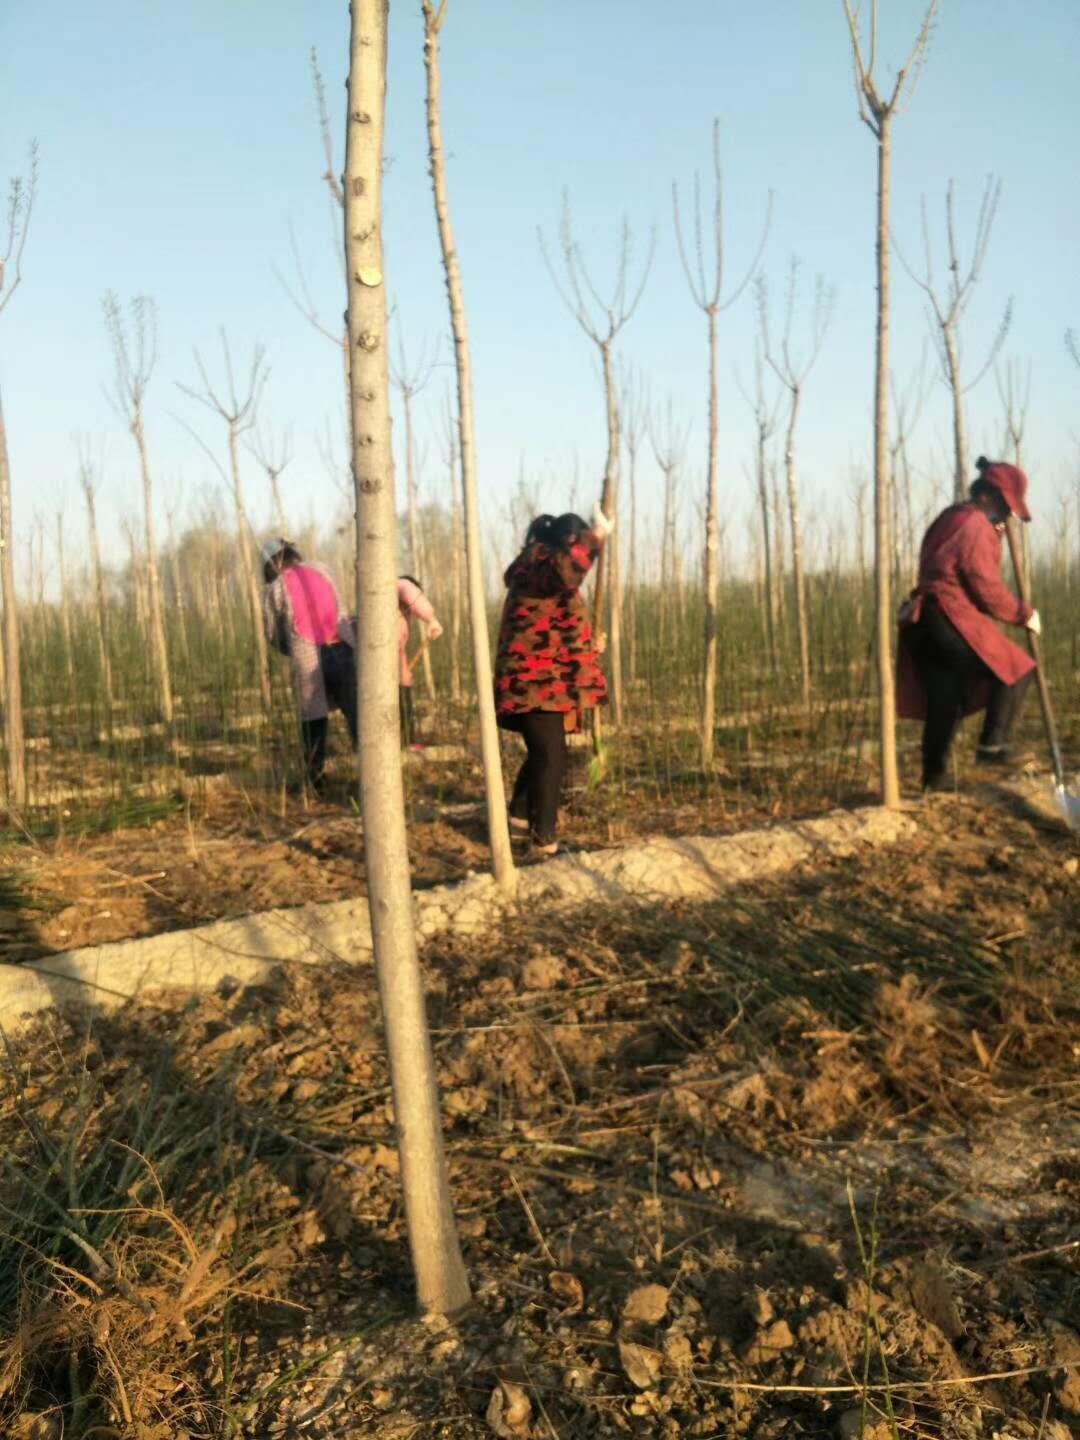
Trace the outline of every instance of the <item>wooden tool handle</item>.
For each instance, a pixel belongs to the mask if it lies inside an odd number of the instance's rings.
[[[1030,630],[1026,630],[1028,647],[1036,666],[1035,675],[1054,776],[1057,785],[1064,786],[1065,778],[1064,764],[1048,686],[1043,667],[1040,637]],[[1006,534],[1017,586],[1022,599],[1026,605],[1032,606],[1029,580],[1022,561],[1016,520],[1011,516],[1006,523]]]

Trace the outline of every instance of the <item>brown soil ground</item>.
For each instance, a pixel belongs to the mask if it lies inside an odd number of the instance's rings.
[[[956,799],[922,811],[917,843],[812,867],[707,904],[515,919],[487,940],[442,938],[424,952],[451,1175],[475,1304],[454,1322],[416,1322],[375,986],[369,970],[298,969],[269,984],[180,1001],[140,1003],[94,1023],[52,1015],[14,1042],[0,1103],[0,1201],[7,1215],[0,1256],[0,1433],[172,1440],[209,1436],[468,1437],[927,1437],[1061,1440],[1080,1433],[1080,853],[1074,838],[1016,806]],[[185,841],[166,827],[113,867],[169,872]],[[340,851],[299,853],[276,836],[283,864],[348,874]]]
[[[17,962],[71,949],[152,934],[282,906],[346,898],[364,887],[363,840],[355,788],[340,762],[322,800],[291,792],[273,794],[222,776],[128,805],[138,822],[97,827],[59,813],[58,833],[0,846],[0,959]],[[638,774],[644,756],[630,757],[617,783],[588,787],[588,751],[574,750],[562,823],[569,844],[586,849],[627,843],[650,834],[726,834],[774,819],[803,817],[822,811],[821,793],[782,783],[757,768],[724,771],[707,787],[695,771]],[[414,886],[423,887],[457,880],[489,864],[481,772],[455,747],[408,759],[409,841]],[[854,783],[841,797],[849,804],[873,799],[865,784]]]

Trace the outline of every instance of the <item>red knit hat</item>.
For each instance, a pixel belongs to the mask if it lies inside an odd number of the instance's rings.
[[[1023,521],[1029,522],[1032,518],[1026,502],[1028,480],[1024,471],[1017,466],[1005,462],[997,461],[992,462],[980,456],[976,462],[976,468],[979,472],[980,478],[993,485],[999,490],[1009,510]]]

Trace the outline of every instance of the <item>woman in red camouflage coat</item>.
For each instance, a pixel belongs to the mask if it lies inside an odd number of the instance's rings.
[[[1026,523],[1031,519],[1026,500],[1027,476],[1017,466],[980,457],[976,464],[979,475],[970,488],[970,500],[950,506],[933,522],[922,541],[918,584],[902,610],[898,655],[897,709],[900,717],[924,720],[922,785],[928,792],[948,788],[946,764],[953,735],[963,715],[986,709],[976,754],[980,765],[1010,764],[1010,734],[1034,668],[1033,658],[1002,633],[995,621],[1041,633],[1039,614],[1015,595],[1001,579],[1001,534],[1011,513]]]
[[[607,686],[580,588],[613,525],[597,506],[591,528],[577,514],[541,515],[530,524],[522,551],[506,571],[507,596],[504,604],[495,669],[495,700],[499,726],[521,733],[528,753],[516,779],[510,806],[511,827],[530,835],[537,854],[556,853],[555,831],[566,758],[566,734],[579,726],[582,711],[607,703]]]

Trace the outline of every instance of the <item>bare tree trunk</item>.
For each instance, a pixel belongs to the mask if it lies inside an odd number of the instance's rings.
[[[28,673],[37,677],[46,673],[48,640],[48,625],[45,610],[43,540],[43,523],[39,515],[35,514],[34,526],[27,540],[27,560],[28,590],[31,600],[29,615],[25,616],[24,653],[28,663]]]
[[[3,411],[0,402],[0,586],[2,590],[5,685],[4,712],[8,805],[11,810],[23,810],[27,801],[24,723],[20,659],[19,612],[14,580],[13,533],[10,469]]]
[[[675,473],[674,466],[669,465],[663,468],[663,512],[660,563],[660,593],[658,605],[659,633],[661,649],[667,644],[673,596],[675,553]]]
[[[701,752],[703,769],[710,770],[714,764],[716,689],[718,650],[719,540],[718,382],[717,367],[718,325],[717,306],[710,306],[707,311],[709,356],[708,385],[708,439],[704,563],[704,683],[701,718]]]
[[[386,1031],[405,1205],[420,1308],[445,1314],[462,1308],[470,1297],[450,1196],[424,990],[414,936],[398,718],[398,613],[396,601],[396,518],[390,421],[386,293],[383,270],[381,208],[388,0],[352,0],[344,217],[348,283],[348,328],[350,348],[352,461],[356,499],[360,760],[360,784],[372,937]]]
[[[782,519],[783,508],[781,501],[780,472],[778,460],[774,457],[769,464],[770,485],[773,522],[773,535],[775,551],[774,576],[776,613],[778,621],[778,643],[781,654],[786,655],[787,639],[788,609],[785,582],[788,567],[786,541]]]
[[[612,353],[612,343],[610,339],[600,343],[608,443],[601,497],[601,510],[611,519],[615,519],[614,505],[617,501],[620,443],[620,425]],[[622,686],[621,665],[616,665],[615,654],[621,659],[621,636],[619,632],[621,617],[613,588],[610,607],[610,639],[612,651],[611,680],[613,714],[617,725],[622,721]],[[593,624],[597,635],[604,634],[609,572],[613,564],[614,550],[610,556],[606,553],[613,539],[613,535],[601,550],[596,566],[596,578],[593,602]],[[599,722],[599,712],[594,712],[594,724]]]
[[[916,40],[905,64],[899,68],[891,95],[886,100],[878,91],[873,76],[877,45],[877,0],[871,0],[870,15],[871,41],[868,63],[863,54],[858,17],[849,0],[842,1],[852,47],[859,116],[875,137],[877,156],[877,216],[875,240],[877,281],[875,404],[874,432],[875,492],[876,650],[880,712],[880,760],[882,803],[891,808],[899,807],[900,795],[896,745],[895,685],[892,655],[892,615],[891,576],[889,438],[888,434],[890,199],[891,124],[906,82],[917,75],[928,46],[938,0],[929,0]]]
[[[899,807],[900,797],[896,742],[896,709],[892,646],[894,620],[891,590],[890,479],[888,448],[888,388],[890,320],[889,284],[891,129],[891,114],[887,112],[881,120],[877,149],[878,163],[876,249],[877,275],[877,297],[874,430],[875,486],[874,490],[876,642],[880,720],[880,757],[882,804],[891,808]]]
[[[62,512],[56,515],[58,567],[59,571],[59,607],[61,636],[70,705],[75,715],[78,701],[75,673],[70,601],[70,596],[67,578],[63,520]]]
[[[249,527],[244,506],[238,454],[237,430],[235,423],[229,422],[228,443],[230,466],[236,521],[236,549],[239,581],[244,591],[254,637],[259,688],[263,711],[269,715],[272,706],[272,696],[268,649],[263,624],[262,610],[254,561],[249,538]]]
[[[611,678],[612,705],[615,723],[621,726],[625,713],[625,695],[624,691],[622,645],[623,629],[623,589],[619,526],[607,538],[602,551],[607,555],[610,621],[608,633],[609,671]],[[619,485],[617,480],[613,495],[613,505],[617,510],[619,502]],[[604,513],[609,515],[613,513],[605,509]]]
[[[107,721],[110,726],[114,703],[110,635],[110,618],[104,576],[101,563],[100,548],[96,519],[96,507],[94,487],[88,463],[84,462],[81,468],[81,478],[88,514],[88,536],[90,551],[92,580],[96,604],[97,632],[99,663]]]
[[[954,500],[960,504],[967,498],[969,466],[963,400],[964,390],[961,379],[957,337],[953,326],[944,329],[943,339],[948,379],[953,405],[954,471]]]
[[[627,601],[626,612],[628,635],[628,677],[631,684],[636,682],[638,674],[637,597],[638,570],[637,563],[637,528],[636,445],[630,452],[629,477],[629,491],[630,515],[628,553],[628,572],[625,585]]]
[[[152,482],[141,412],[136,412],[132,429],[139,456],[144,508],[149,638],[158,690],[158,704],[162,719],[170,725],[173,718],[173,702],[160,579],[157,562],[156,543],[152,505]]]
[[[460,704],[463,696],[461,668],[462,614],[463,586],[462,559],[463,546],[461,496],[456,482],[455,449],[453,445],[453,432],[451,428],[449,439],[451,447],[449,473],[451,500],[451,597],[450,620],[451,650],[451,671],[450,675],[451,699],[454,704]]]
[[[186,620],[186,599],[183,587],[173,522],[173,517],[171,508],[166,511],[168,554],[171,581],[173,590],[176,629],[185,665],[190,668],[190,648]]]
[[[407,508],[410,558],[422,586],[430,579],[425,574],[424,558],[422,554],[418,511],[415,445],[411,406],[412,397],[408,387],[402,387],[402,394],[405,428]],[[436,692],[429,649],[425,644],[421,652],[421,660],[425,689],[430,699],[434,701]]]
[[[134,526],[127,516],[120,521],[128,544],[129,558],[129,581],[133,622],[142,647],[148,643],[148,608],[144,570]]]
[[[900,474],[903,486],[904,545],[903,550],[906,583],[913,588],[917,581],[916,536],[912,476],[907,446],[902,447]]]
[[[481,552],[470,353],[459,262],[448,204],[440,112],[439,28],[446,9],[436,12],[429,0],[421,0],[425,24],[424,56],[427,79],[427,125],[435,210],[445,273],[457,372],[460,456],[470,616],[490,842],[495,876],[500,886],[509,892],[516,888],[495,708]]]
[[[792,566],[797,633],[799,650],[802,702],[804,707],[809,707],[811,692],[809,630],[804,569],[803,542],[799,509],[795,454],[795,435],[802,392],[796,387],[792,392],[790,413],[785,445],[785,468],[790,522]]]
[[[770,501],[765,447],[767,439],[759,427],[756,460],[758,498],[760,510],[766,608],[766,627],[768,663],[774,678],[779,672],[778,639],[778,614]]]
[[[689,236],[684,236],[677,184],[672,185],[673,216],[678,252],[692,298],[706,316],[709,349],[707,422],[708,440],[702,577],[704,588],[704,664],[700,742],[703,770],[712,769],[715,746],[715,697],[717,676],[719,565],[718,378],[717,363],[718,315],[736,301],[757,269],[770,223],[772,200],[770,196],[758,252],[741,283],[727,299],[723,298],[724,256],[722,178],[720,158],[720,122],[714,118],[712,144],[713,179],[714,183],[710,247],[706,247],[699,180],[696,174]]]

